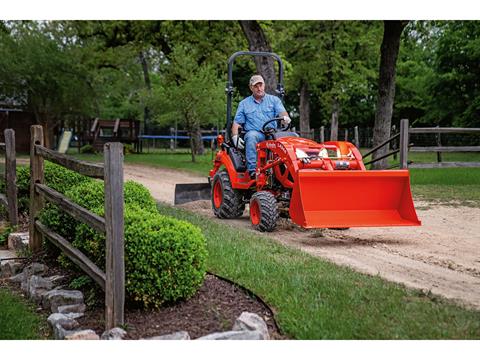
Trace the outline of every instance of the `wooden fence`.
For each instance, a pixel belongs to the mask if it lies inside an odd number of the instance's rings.
[[[442,162],[441,152],[480,152],[480,146],[441,146],[441,134],[462,133],[474,134],[475,133],[480,133],[480,128],[446,128],[435,127],[431,128],[408,128],[408,134],[436,134],[437,146],[421,147],[414,146],[408,147],[404,146],[405,158],[407,157],[408,151],[415,152],[437,152],[437,163],[413,163],[409,164],[409,168],[435,168],[458,167],[480,167],[480,162]],[[408,146],[408,137],[406,143]]]
[[[6,194],[0,194],[0,203],[5,206],[8,212],[8,219],[10,224],[14,226],[18,224],[18,201],[17,196],[16,173],[16,162],[15,139],[15,133],[13,129],[5,129],[4,131],[5,143],[0,143],[0,149],[5,152],[5,180]]]
[[[412,168],[433,168],[456,167],[480,167],[480,162],[441,162],[441,152],[480,152],[480,146],[441,146],[439,135],[443,133],[480,133],[480,128],[442,128],[438,127],[426,128],[409,128],[409,119],[402,119],[400,122],[400,131],[392,136],[388,139],[366,153],[362,154],[363,158],[373,154],[381,148],[393,142],[398,138],[399,145],[398,148],[394,145],[393,150],[383,155],[365,163],[365,166],[393,155],[400,154],[399,164],[393,166],[401,169]],[[433,134],[437,135],[437,146],[428,146],[422,147],[414,146],[410,142],[409,134]],[[417,152],[437,152],[437,163],[414,163],[408,160],[408,151]]]
[[[99,165],[77,160],[44,147],[43,127],[34,124],[31,128],[30,170],[31,181],[30,194],[30,247],[33,252],[37,252],[41,249],[43,235],[59,248],[77,265],[91,277],[105,292],[105,312],[106,330],[124,324],[125,279],[124,260],[124,223],[123,210],[124,206],[123,177],[123,145],[119,143],[108,143],[104,145],[104,165]],[[106,238],[106,260],[104,272],[81,252],[70,244],[67,240],[47,227],[38,220],[38,215],[44,206],[46,200],[54,204],[74,218],[87,224],[100,233],[105,234]],[[70,200],[60,193],[50,188],[44,184],[44,159],[48,160],[81,174],[94,178],[104,179],[105,187],[105,217],[100,217]]]

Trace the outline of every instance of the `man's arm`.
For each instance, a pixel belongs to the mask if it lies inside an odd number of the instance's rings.
[[[231,130],[232,136],[234,135],[238,135],[239,130],[240,126],[239,124],[238,124],[234,121],[232,125],[232,129]]]

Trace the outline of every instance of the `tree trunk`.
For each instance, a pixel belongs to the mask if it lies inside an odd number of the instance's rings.
[[[192,136],[194,140],[195,153],[198,155],[204,155],[205,151],[204,143],[203,143],[200,125],[196,124],[194,129],[193,136]]]
[[[303,137],[305,134],[309,134],[310,130],[310,108],[309,97],[308,82],[305,80],[303,80],[301,85],[300,92],[300,102],[299,106],[300,116],[300,131]]]
[[[254,20],[242,20],[244,21],[239,21],[240,25],[249,44],[249,51],[257,51],[272,52],[272,50],[265,35],[258,22]],[[266,92],[272,94],[276,94],[277,80],[275,75],[274,60],[272,57],[253,57],[256,65],[257,72],[262,75],[266,83]]]
[[[195,137],[193,132],[190,132],[190,145],[192,161],[193,162],[195,163],[196,162],[195,153],[195,148],[194,137]]]
[[[139,54],[139,58],[142,66],[143,74],[144,78],[145,86],[149,94],[151,93],[151,83],[149,75],[148,66],[148,64],[143,52],[142,50]],[[149,130],[148,126],[150,121],[150,110],[148,106],[144,104],[144,129],[143,133],[147,135]]]
[[[373,147],[378,145],[387,140],[390,136],[391,123],[395,93],[396,63],[399,51],[401,33],[409,21],[384,21],[384,33],[381,48],[381,57],[380,62],[377,105],[374,128],[373,141]],[[383,159],[373,164],[373,169],[385,169],[388,165],[388,159]],[[387,153],[389,149],[388,144],[374,153],[373,159],[377,158]]]
[[[338,139],[338,135],[339,117],[340,107],[339,103],[338,98],[334,97],[332,105],[331,126],[330,137],[330,141],[337,141]]]

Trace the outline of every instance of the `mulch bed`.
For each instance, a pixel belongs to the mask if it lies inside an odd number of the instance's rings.
[[[126,305],[124,316],[127,335],[126,339],[140,339],[168,334],[179,331],[187,331],[192,339],[216,332],[222,332],[231,330],[235,320],[244,311],[255,313],[262,317],[266,322],[272,339],[287,339],[279,330],[275,322],[273,312],[263,301],[247,290],[212,274],[207,274],[202,286],[194,296],[189,299],[157,309],[141,309]],[[100,336],[105,329],[104,314],[105,310],[103,305],[98,305],[94,307],[87,305],[87,310],[82,318],[77,319],[82,329],[92,329]],[[61,284],[64,288],[68,289],[68,285],[74,275],[37,257],[33,261],[46,263],[49,269],[43,276],[64,275],[65,277]],[[1,279],[0,286],[9,288],[13,291],[20,294],[20,285]],[[51,314],[44,309],[38,308],[37,311],[43,316],[47,317]],[[103,300],[98,302],[103,304]]]
[[[270,309],[261,301],[251,294],[239,287],[208,273],[203,285],[197,293],[191,298],[173,305],[154,310],[133,309],[125,308],[125,318],[127,339],[140,339],[172,333],[178,331],[187,331],[192,339],[216,332],[230,331],[236,318],[244,311],[256,313],[266,321],[272,339],[286,339],[279,332]],[[78,320],[81,326],[85,328],[90,328],[101,334],[104,329],[104,308],[98,308],[86,311],[85,317]]]
[[[162,335],[180,331],[187,331],[192,339],[216,332],[222,332],[231,330],[235,320],[244,311],[255,313],[262,317],[267,324],[271,339],[287,339],[287,337],[281,334],[275,322],[273,312],[263,301],[247,290],[211,274],[207,274],[204,283],[197,293],[189,299],[155,310],[149,310],[134,308],[129,305],[125,305],[125,312],[124,316],[127,334],[127,339],[139,339]],[[77,320],[81,328],[94,330],[97,334],[101,335],[105,329],[104,320],[104,306],[97,306],[93,308],[87,305],[85,316]],[[65,279],[60,285],[67,289],[70,282],[76,275],[52,264],[50,260],[39,254],[27,261],[44,263],[50,268],[44,276],[59,275],[64,275]],[[20,292],[20,285],[14,284],[8,281],[2,280],[0,286],[10,288],[16,292]],[[28,217],[20,216],[19,231],[28,231]],[[37,311],[47,318],[51,314],[40,307]],[[6,248],[6,244],[0,247]]]

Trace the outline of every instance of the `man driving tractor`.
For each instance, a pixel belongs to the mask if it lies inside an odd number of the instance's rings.
[[[254,75],[250,78],[249,85],[252,95],[246,98],[240,102],[236,113],[232,127],[232,143],[239,149],[245,149],[247,170],[251,179],[255,179],[256,159],[257,154],[256,149],[257,143],[265,140],[265,134],[261,131],[264,124],[272,118],[283,117],[282,125],[287,127],[291,120],[280,99],[276,96],[265,93],[265,83],[262,75]],[[244,140],[239,137],[239,129],[240,125],[246,132]]]

